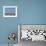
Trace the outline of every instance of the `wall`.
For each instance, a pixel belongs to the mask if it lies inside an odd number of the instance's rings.
[[[11,32],[16,32],[16,36],[17,34],[17,27],[18,19],[16,18],[7,18],[3,17],[3,6],[10,5],[14,6],[13,5],[19,6],[18,5],[18,0],[0,0],[0,44],[7,44],[9,42],[8,38],[8,34]],[[17,43],[17,41],[18,43],[17,38],[15,42]]]
[[[9,32],[13,31],[11,32],[16,32],[17,35],[18,30],[17,29],[17,25],[20,24],[46,24],[46,0],[0,0],[0,45],[1,43],[5,44],[6,43],[7,45],[8,41],[7,37],[9,33]],[[17,5],[18,7],[18,17],[16,18],[4,18],[3,15],[3,5]],[[17,44],[17,39],[16,42]]]

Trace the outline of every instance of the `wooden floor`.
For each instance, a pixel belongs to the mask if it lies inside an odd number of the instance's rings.
[[[7,44],[0,44],[0,46],[7,46],[9,45]],[[18,44],[11,45],[11,43],[9,46],[18,46]]]
[[[31,40],[25,41],[27,40],[21,40],[19,44],[20,45],[16,44],[12,46],[46,46],[46,42],[41,41],[37,41],[33,42]],[[0,44],[0,46],[8,46],[8,44]],[[11,46],[11,45],[10,44],[10,46]]]
[[[32,42],[31,40],[25,41],[27,40],[21,40],[20,45],[18,46],[46,46],[46,42],[42,41],[36,41]]]

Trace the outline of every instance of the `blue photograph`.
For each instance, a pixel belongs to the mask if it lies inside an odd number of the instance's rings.
[[[5,15],[15,15],[16,13],[15,12],[15,8],[5,8]]]

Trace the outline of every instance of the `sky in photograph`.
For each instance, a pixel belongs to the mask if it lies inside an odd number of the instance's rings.
[[[5,8],[5,13],[15,13],[15,8]]]

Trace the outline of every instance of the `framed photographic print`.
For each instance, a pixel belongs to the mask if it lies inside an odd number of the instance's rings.
[[[17,6],[3,6],[3,17],[17,17]]]

